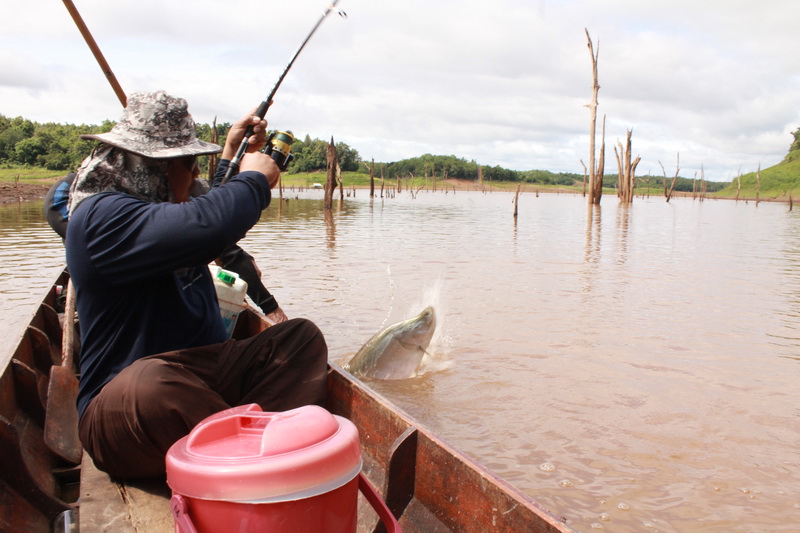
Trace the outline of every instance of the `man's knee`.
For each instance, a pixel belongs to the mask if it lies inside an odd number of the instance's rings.
[[[307,319],[302,318],[298,318],[287,322],[294,322],[295,332],[298,341],[302,344],[303,348],[317,352],[322,352],[317,355],[327,358],[327,344],[323,334],[316,324]]]
[[[165,389],[169,389],[185,381],[190,376],[180,376],[175,366],[157,358],[145,358],[134,363],[125,370],[130,370],[131,374],[125,386],[129,393],[138,398],[158,397],[165,393]]]
[[[153,357],[139,360],[125,369],[106,385],[92,403],[81,421],[81,438],[99,468],[122,477],[146,476],[163,473],[163,457],[174,442],[188,433],[199,422],[210,415],[230,407],[217,392],[211,390],[202,380],[180,365]]]
[[[142,397],[159,397],[163,399],[165,394],[169,397],[183,393],[196,393],[208,389],[207,385],[202,379],[189,369],[178,363],[163,360],[156,357],[151,357],[138,361],[133,365],[140,365],[137,375],[136,393]]]
[[[181,365],[162,360],[156,357],[149,357],[137,361],[118,374],[101,392],[102,400],[101,405],[128,418],[130,424],[145,433],[158,432],[164,427],[174,427],[179,433],[188,430],[201,419],[228,406],[217,393],[211,390],[205,382]]]

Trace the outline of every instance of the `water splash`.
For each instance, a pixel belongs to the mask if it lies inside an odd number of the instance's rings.
[[[436,314],[436,328],[417,375],[421,375],[431,372],[436,372],[448,369],[454,364],[447,356],[451,352],[452,338],[448,336],[446,321],[448,312],[443,295],[446,286],[441,275],[423,287],[420,299],[412,303],[407,309],[406,316],[412,316],[418,313],[427,306],[433,307]]]
[[[391,316],[394,305],[396,290],[396,283],[392,276],[391,267],[391,263],[386,263],[386,272],[389,285],[390,298],[388,311],[381,325],[381,329],[387,326],[390,315]]]

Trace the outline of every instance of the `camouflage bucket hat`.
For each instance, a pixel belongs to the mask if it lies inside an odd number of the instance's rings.
[[[221,151],[220,146],[197,139],[194,122],[188,111],[187,103],[184,99],[171,96],[162,90],[153,93],[139,92],[133,93],[129,97],[121,119],[108,133],[80,135],[84,139],[93,139],[147,158],[165,159],[217,153]]]

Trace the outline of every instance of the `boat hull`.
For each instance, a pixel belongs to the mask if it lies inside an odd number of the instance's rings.
[[[113,527],[113,531],[172,531],[168,489],[163,480],[146,480],[128,483],[114,482],[96,468],[85,454],[81,465],[69,464],[46,446],[43,434],[47,405],[49,367],[61,363],[61,330],[57,287],[66,286],[66,271],[55,280],[10,351],[3,355],[0,379],[0,453],[5,460],[0,475],[0,531],[50,532],[60,513],[76,509],[80,498],[80,524],[83,531],[105,530],[109,516],[120,517]],[[328,375],[328,410],[351,420],[358,427],[364,462],[364,473],[381,494],[406,533],[471,532],[499,531],[540,533],[569,532],[570,528],[561,520],[450,445],[340,367],[331,362]],[[247,308],[240,316],[233,336],[244,339],[269,326],[256,311]],[[382,531],[377,516],[364,497],[359,497],[359,532]]]

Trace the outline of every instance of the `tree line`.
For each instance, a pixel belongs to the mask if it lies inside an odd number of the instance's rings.
[[[81,134],[109,132],[116,122],[106,120],[101,125],[40,123],[19,117],[11,118],[0,114],[0,167],[37,167],[66,172],[76,169],[91,151],[96,141],[79,139]],[[490,182],[497,181],[570,186],[582,184],[584,175],[564,172],[555,173],[545,170],[516,171],[497,166],[480,165],[475,161],[453,156],[425,154],[421,156],[388,163],[376,163],[373,171],[376,177],[399,179],[413,177],[443,179],[455,179]],[[296,139],[292,147],[293,160],[287,169],[288,173],[325,172],[327,165],[327,149],[329,142],[306,135],[303,139]],[[358,151],[341,141],[335,144],[339,165],[342,171],[368,173],[370,164],[362,160]],[[213,124],[197,124],[197,134],[200,139],[210,141],[214,140],[214,128],[218,139],[225,139],[232,123]],[[638,186],[646,185],[653,187],[663,186],[664,177],[658,176],[637,177]],[[694,184],[692,179],[677,178],[675,190],[692,192]],[[613,176],[609,175],[605,185],[614,188],[617,184]],[[710,193],[717,188],[712,181],[708,188]],[[795,132],[795,143],[800,143],[800,133]]]
[[[476,162],[453,156],[441,156],[426,154],[425,155],[396,162],[376,164],[375,175],[391,179],[399,179],[412,177],[444,179],[450,178],[477,181],[480,175],[484,182],[501,181],[536,185],[571,186],[582,185],[584,176],[576,173],[562,172],[557,173],[545,170],[514,171],[497,166],[481,166]],[[665,177],[652,175],[636,176],[636,186],[642,188],[663,188]],[[674,191],[693,192],[697,186],[697,179],[678,177],[675,181]],[[619,185],[619,178],[615,175],[607,175],[604,182],[605,187],[616,189]],[[714,192],[723,188],[727,183],[708,182],[706,186],[707,192]],[[358,172],[367,172],[365,163]],[[673,178],[666,178],[670,187]]]
[[[114,123],[107,120],[100,125],[77,125],[50,123],[37,123],[21,117],[10,118],[0,114],[0,165],[7,167],[22,166],[41,167],[50,170],[73,170],[89,154],[95,142],[90,140],[81,140],[78,135],[100,133],[110,130]]]
[[[27,166],[67,172],[78,168],[83,160],[89,155],[96,142],[92,140],[82,140],[80,134],[94,134],[110,131],[116,122],[107,120],[100,125],[44,123],[39,123],[20,117],[11,118],[0,114],[0,166],[7,167]],[[307,136],[302,140],[296,140],[292,146],[292,152],[294,159],[289,168],[289,172],[302,172],[325,171],[327,162],[326,158],[327,142]],[[360,156],[356,150],[341,142],[336,144],[340,168],[344,171],[358,171]],[[196,124],[197,135],[200,139],[211,142],[216,128],[216,138],[224,139],[231,127],[232,123],[224,123],[216,125]]]

